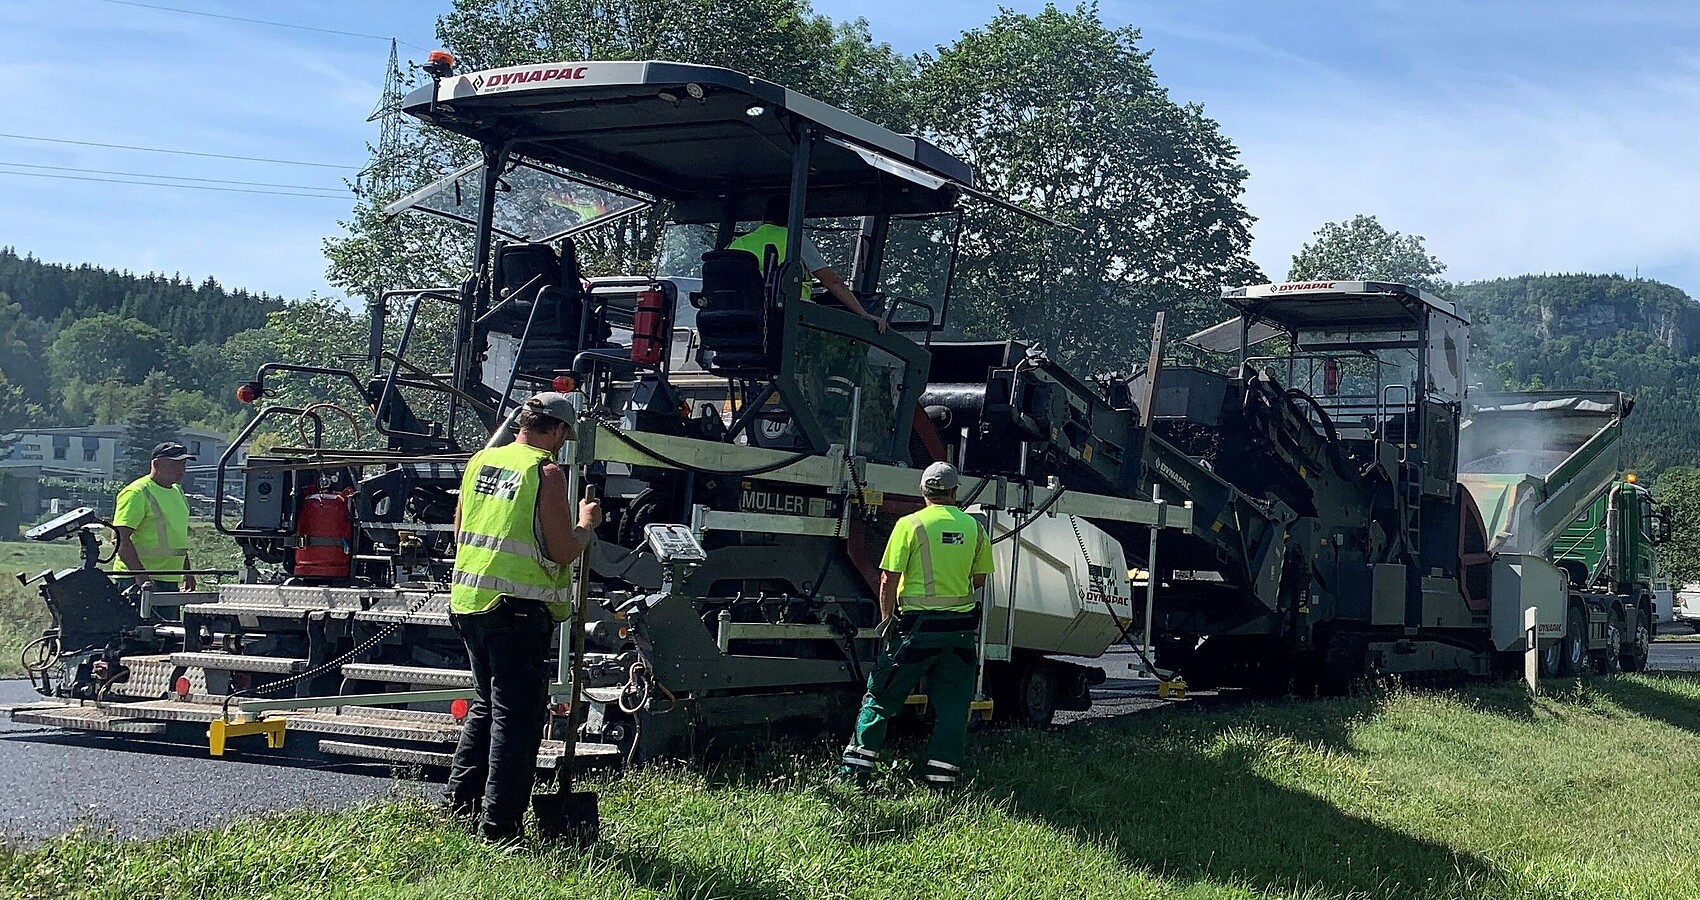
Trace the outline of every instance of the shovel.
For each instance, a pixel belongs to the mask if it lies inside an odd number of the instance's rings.
[[[575,610],[572,622],[571,649],[572,657],[571,674],[572,694],[569,707],[569,726],[565,739],[565,751],[559,777],[559,788],[556,793],[534,795],[531,801],[541,836],[550,839],[565,839],[582,848],[592,846],[599,838],[599,819],[598,796],[594,791],[572,791],[573,774],[577,766],[576,753],[580,707],[584,677],[585,632],[588,614],[589,549],[588,544],[578,563],[575,588]],[[583,496],[588,502],[596,499],[595,486],[586,483]]]

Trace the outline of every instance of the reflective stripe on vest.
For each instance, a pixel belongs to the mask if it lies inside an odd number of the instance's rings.
[[[548,451],[518,443],[480,451],[468,463],[461,482],[460,522],[454,571],[451,577],[451,612],[473,615],[493,608],[502,596],[543,601],[554,617],[564,619],[570,614],[570,602],[562,598],[563,572],[545,554],[537,533],[536,510],[541,467],[553,458]]]
[[[733,240],[726,249],[743,251],[756,256],[758,267],[766,264],[766,247],[775,246],[777,253],[777,264],[784,264],[787,252],[788,231],[786,227],[770,223],[763,223],[749,233]],[[812,273],[804,272],[802,288],[802,298],[806,300],[810,299],[813,285]],[[771,273],[764,271],[764,276]]]
[[[130,540],[142,565],[141,572],[172,571],[184,569],[188,551],[186,539],[183,546],[173,546],[169,521],[154,489],[167,490],[144,477],[145,484],[138,486],[134,483],[126,488],[134,487],[143,497],[148,508],[147,517],[152,522],[151,537],[145,532],[133,529]],[[114,573],[123,573],[131,571],[120,557],[114,560]],[[156,580],[174,582],[179,581],[180,575],[158,576]]]

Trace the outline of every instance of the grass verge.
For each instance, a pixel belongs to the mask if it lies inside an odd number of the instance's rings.
[[[76,565],[79,558],[78,547],[73,543],[0,542],[0,677],[22,676],[21,653],[27,643],[39,637],[50,622],[48,611],[40,596],[36,585],[22,586],[13,575],[25,572],[31,576],[48,569],[59,569]]]
[[[1514,686],[1477,686],[1466,691],[1211,709],[1199,704],[1051,733],[1001,733],[975,739],[973,785],[954,797],[936,797],[887,772],[872,797],[830,783],[831,750],[821,749],[701,770],[656,766],[601,785],[605,841],[588,853],[538,847],[507,853],[482,846],[416,801],[379,804],[340,814],[286,814],[140,843],[116,842],[86,830],[28,852],[0,851],[0,887],[22,897],[126,897],[705,898],[1063,897],[1222,898],[1679,898],[1700,896],[1687,848],[1700,841],[1700,821],[1684,788],[1700,774],[1693,749],[1700,724],[1700,678],[1676,675],[1637,675],[1551,685],[1535,699]]]

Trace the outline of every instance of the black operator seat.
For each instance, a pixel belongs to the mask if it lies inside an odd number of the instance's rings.
[[[771,357],[764,351],[765,283],[760,262],[754,254],[741,250],[716,250],[703,254],[700,310],[696,318],[701,344],[701,360],[707,372],[722,377],[771,377],[774,373]]]
[[[607,324],[593,315],[584,336],[590,340],[581,347],[581,331],[587,298],[575,244],[569,237],[561,239],[559,250],[546,243],[517,243],[504,245],[497,250],[494,272],[496,302],[514,298],[486,323],[491,330],[517,337],[525,335],[528,318],[532,325],[519,359],[519,371],[543,376],[569,367],[579,350],[602,346],[608,338]]]

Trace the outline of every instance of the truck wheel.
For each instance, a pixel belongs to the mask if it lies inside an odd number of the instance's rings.
[[[1042,729],[1050,726],[1057,704],[1058,681],[1053,667],[1043,662],[1035,662],[1026,668],[1022,678],[1018,698],[1019,706],[1017,722],[1025,727]]]
[[[1567,614],[1567,627],[1565,636],[1561,640],[1562,651],[1561,672],[1565,675],[1581,675],[1586,672],[1589,662],[1589,655],[1587,649],[1587,622],[1585,610],[1579,606],[1571,606]]]
[[[1539,650],[1539,674],[1541,678],[1553,678],[1561,676],[1565,667],[1568,640],[1562,638],[1550,642],[1543,648]]]
[[[1623,671],[1630,672],[1640,672],[1646,669],[1650,652],[1652,633],[1651,619],[1646,608],[1642,608],[1637,615],[1638,622],[1631,640],[1623,646],[1620,656],[1620,664]]]
[[[1606,627],[1607,647],[1593,652],[1593,660],[1596,671],[1602,674],[1616,674],[1622,670],[1621,661],[1624,629],[1621,616],[1614,611],[1608,616]]]

